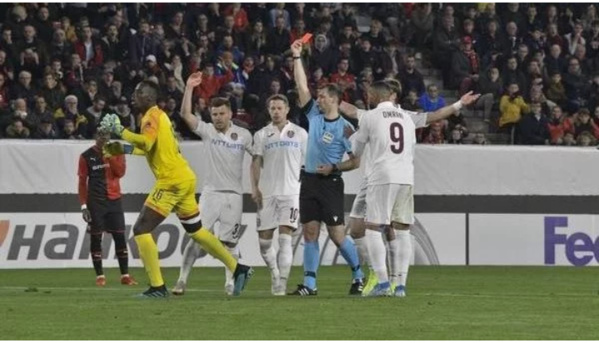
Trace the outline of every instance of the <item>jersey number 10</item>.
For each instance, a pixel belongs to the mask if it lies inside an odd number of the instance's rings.
[[[390,134],[390,138],[392,142],[390,146],[391,151],[395,154],[399,154],[403,152],[404,148],[404,134],[402,125],[399,123],[392,123],[389,128]]]

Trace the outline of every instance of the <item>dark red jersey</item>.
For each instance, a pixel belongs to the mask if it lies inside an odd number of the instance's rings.
[[[93,146],[80,155],[78,168],[79,182],[78,189],[80,204],[99,203],[106,200],[115,200],[121,198],[120,184],[119,179],[124,176],[126,169],[125,157],[123,155],[107,158],[103,157],[102,152],[97,146]]]

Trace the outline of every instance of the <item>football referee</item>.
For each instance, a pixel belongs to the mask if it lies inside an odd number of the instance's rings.
[[[330,84],[318,90],[317,102],[311,97],[304,68],[301,60],[302,40],[297,40],[291,46],[294,62],[294,77],[297,85],[300,105],[309,122],[309,134],[304,173],[300,193],[300,221],[303,227],[304,247],[304,280],[291,295],[308,296],[317,294],[316,280],[320,257],[319,242],[318,243],[321,221],[326,224],[329,235],[352,270],[352,283],[349,294],[360,296],[363,288],[363,276],[356,249],[350,238],[345,236],[344,217],[344,184],[340,173],[359,167],[359,160],[351,153],[351,145],[344,133],[348,126],[354,128],[338,113],[338,106],[341,100],[341,92],[336,85]],[[341,163],[344,153],[349,154],[349,160]]]

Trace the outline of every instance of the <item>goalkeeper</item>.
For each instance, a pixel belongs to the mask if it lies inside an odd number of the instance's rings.
[[[253,272],[252,268],[238,263],[218,239],[209,231],[202,227],[198,204],[195,199],[196,176],[181,153],[169,117],[156,105],[159,89],[153,82],[143,81],[134,90],[135,106],[144,114],[141,121],[141,134],[133,133],[122,126],[116,114],[107,114],[101,122],[101,126],[133,145],[124,145],[119,142],[114,142],[105,146],[104,153],[108,155],[132,154],[145,156],[152,171],[156,178],[156,183],[147,198],[133,229],[140,256],[150,280],[150,288],[140,295],[144,297],[167,297],[168,293],[160,269],[157,245],[151,233],[172,211],[176,213],[184,228],[193,240],[199,243],[206,252],[223,262],[234,275],[234,295],[240,294]]]

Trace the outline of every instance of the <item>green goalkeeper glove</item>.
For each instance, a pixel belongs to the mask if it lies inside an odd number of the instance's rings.
[[[120,120],[117,114],[107,114],[102,120],[100,125],[102,128],[107,130],[115,134],[120,137],[121,136],[124,129],[125,128],[121,125]]]
[[[116,156],[126,154],[132,154],[134,149],[135,148],[131,145],[127,144],[123,144],[119,142],[111,142],[106,144],[103,148],[103,153],[104,157],[109,158],[113,156]]]

